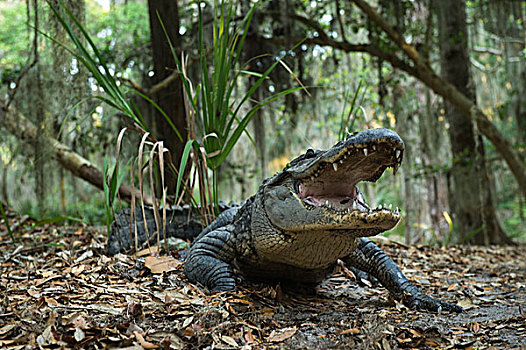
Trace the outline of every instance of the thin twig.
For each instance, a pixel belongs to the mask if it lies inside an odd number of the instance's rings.
[[[347,41],[344,28],[343,20],[340,12],[341,10],[340,4],[339,0],[336,0],[336,16],[340,29],[341,34],[343,41]]]

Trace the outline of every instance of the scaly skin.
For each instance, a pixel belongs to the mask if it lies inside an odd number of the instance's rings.
[[[389,290],[392,296],[412,308],[433,311],[446,310],[460,312],[462,308],[427,296],[410,282],[392,260],[375,245],[364,237],[374,236],[395,226],[400,219],[398,208],[392,210],[390,206],[370,209],[356,185],[360,181],[376,181],[388,167],[392,167],[395,173],[402,160],[404,144],[395,132],[384,129],[373,129],[355,134],[326,151],[310,150],[295,159],[282,171],[263,182],[256,194],[241,205],[227,210],[195,238],[186,258],[185,272],[190,281],[200,284],[213,291],[235,289],[237,275],[250,279],[269,281],[290,281],[304,283],[319,283],[335,270],[337,260],[341,259],[361,276],[368,274],[373,277]],[[115,247],[114,241],[116,236],[127,236],[126,227],[130,224],[121,215],[117,225],[112,225],[109,247]],[[168,231],[179,237],[186,227],[177,218],[167,224]],[[186,236],[195,236],[194,227],[185,231]]]
[[[404,145],[400,138],[394,132],[383,129],[365,131],[351,137],[327,151],[310,151],[292,161],[288,167],[262,184],[257,193],[227,219],[221,216],[217,219],[222,223],[201,234],[194,242],[188,253],[184,272],[191,281],[202,284],[211,290],[232,290],[235,286],[236,272],[249,279],[311,283],[320,282],[334,271],[337,259],[342,259],[348,265],[372,275],[396,298],[412,308],[433,311],[463,311],[460,307],[427,296],[410,282],[392,260],[373,243],[363,237],[375,235],[395,226],[400,218],[398,211],[385,208],[369,209],[355,185],[359,180],[376,181],[388,166],[396,169],[400,163]],[[351,185],[337,185],[345,180]],[[338,165],[343,175],[338,174]]]

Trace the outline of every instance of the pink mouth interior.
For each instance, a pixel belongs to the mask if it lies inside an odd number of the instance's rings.
[[[355,186],[343,185],[339,183],[333,183],[315,182],[314,184],[307,186],[302,183],[299,184],[298,196],[306,203],[315,206],[320,206],[328,203],[333,208],[337,210],[352,208],[353,201],[357,199],[357,190]]]

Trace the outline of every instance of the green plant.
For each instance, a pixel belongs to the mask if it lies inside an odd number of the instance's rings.
[[[79,60],[88,70],[107,95],[94,97],[118,110],[135,122],[143,133],[147,130],[146,125],[142,116],[131,99],[128,99],[115,80],[102,55],[90,36],[82,25],[66,6],[59,0],[58,9],[48,2],[53,12],[68,35],[75,45],[76,50],[71,49],[42,32],[41,34],[52,40],[62,47]],[[119,188],[124,178],[125,172],[119,172],[119,166],[118,162],[120,146],[124,130],[119,134],[117,157],[114,167],[110,167],[108,157],[105,158],[104,167],[104,172],[105,180],[103,184],[105,199],[107,224],[108,230],[113,219],[113,215],[115,202]],[[182,137],[179,132],[165,112],[153,101],[148,97],[137,91],[133,91],[153,105],[163,116],[168,122],[179,139],[183,142]],[[76,34],[75,29],[80,33],[80,37]],[[83,43],[86,42],[87,46]]]
[[[432,234],[437,244],[442,247],[446,247],[451,244],[452,239],[454,236],[458,236],[458,231],[451,217],[447,211],[443,211],[444,218],[448,225],[448,233],[440,237],[439,233],[430,226],[422,223],[414,223],[414,227],[420,228],[426,230]]]
[[[277,60],[262,74],[251,72],[238,68],[243,46],[254,11],[253,7],[242,21],[239,28],[234,28],[233,9],[231,4],[227,7],[223,1],[219,6],[215,1],[215,10],[211,56],[212,69],[209,68],[208,56],[209,52],[204,40],[202,15],[199,11],[199,60],[201,67],[201,79],[195,90],[187,76],[183,59],[179,61],[172,46],[172,53],[176,62],[185,91],[185,101],[188,123],[192,128],[194,119],[199,126],[199,139],[195,138],[186,141],[179,169],[175,169],[174,164],[168,164],[169,169],[177,175],[176,198],[183,198],[179,193],[180,189],[184,189],[183,194],[187,194],[194,206],[199,202],[193,197],[192,188],[184,178],[190,159],[194,162],[199,178],[200,201],[203,205],[211,201],[218,203],[217,178],[217,171],[243,133],[256,111],[284,95],[305,88],[299,87],[285,90],[253,105],[245,114],[241,116],[241,108],[282,60]],[[145,142],[145,137],[150,137],[154,142],[150,156],[150,186],[153,182],[152,159],[158,159],[161,179],[164,179],[162,149],[159,142],[146,132],[146,126],[140,113],[132,101],[128,99],[116,83],[101,54],[87,32],[69,10],[59,1],[59,8],[51,7],[60,22],[75,45],[76,50],[72,50],[59,43],[85,66],[103,89],[107,96],[97,96],[99,100],[115,108],[132,119],[144,134],[139,151],[138,162],[140,193],[143,194],[142,177],[142,152]],[[104,163],[104,189],[107,225],[111,223],[118,191],[125,173],[119,170],[119,150],[124,130],[118,139],[118,147],[115,165],[111,167],[107,156]],[[233,93],[241,74],[256,76],[258,79],[240,99],[234,99]],[[180,141],[185,142],[171,121],[161,108],[147,96],[137,91],[133,91],[153,105],[170,124]],[[166,195],[163,184],[162,204],[164,208]],[[205,222],[213,215],[202,212]],[[212,181],[208,180],[208,169],[212,169]],[[153,206],[157,208],[157,201],[153,200]],[[209,205],[202,206],[206,212]],[[80,32],[81,38],[77,35],[75,29]],[[159,151],[155,153],[156,146]]]
[[[358,86],[352,99],[351,104],[349,111],[346,117],[345,113],[347,102],[350,97],[350,91],[345,91],[344,102],[340,119],[340,129],[338,135],[338,140],[341,141],[346,137],[346,133],[353,130],[354,124],[356,120],[356,107],[360,107],[363,102],[365,95],[366,90],[364,88],[360,102],[356,106],[357,99],[360,92],[362,86],[363,80],[360,80]]]
[[[246,130],[248,124],[256,112],[261,108],[285,95],[304,88],[302,86],[281,91],[263,101],[254,104],[245,114],[241,116],[241,108],[249,99],[282,60],[278,59],[262,74],[237,68],[250,23],[254,13],[255,7],[251,8],[238,27],[233,27],[233,6],[231,2],[222,2],[218,4],[215,0],[212,42],[212,46],[209,50],[203,37],[203,26],[201,10],[199,5],[199,37],[198,44],[201,73],[200,81],[194,92],[190,79],[188,79],[184,65],[184,58],[179,60],[172,45],[172,53],[177,65],[186,95],[186,107],[189,120],[196,120],[199,127],[200,138],[199,142],[190,141],[186,144],[185,151],[193,149],[197,158],[201,159],[212,172],[212,190],[209,195],[215,204],[218,200],[218,185],[217,172],[219,167],[225,160],[241,136]],[[241,74],[256,76],[257,80],[239,100],[234,99],[233,93]],[[208,56],[211,55],[212,69],[209,68]],[[202,200],[207,196],[201,195]],[[160,24],[164,26],[159,18]]]

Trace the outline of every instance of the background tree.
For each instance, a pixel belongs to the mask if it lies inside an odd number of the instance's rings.
[[[247,198],[258,185],[258,175],[270,174],[281,168],[296,154],[308,147],[319,148],[330,147],[338,138],[343,125],[351,131],[371,127],[395,128],[403,135],[408,147],[400,177],[385,176],[378,184],[364,186],[364,190],[372,203],[403,203],[406,221],[391,234],[406,234],[407,241],[445,244],[466,239],[474,232],[473,242],[482,243],[506,241],[497,221],[509,236],[523,235],[524,213],[523,197],[526,175],[520,157],[524,157],[524,98],[524,79],[517,78],[525,74],[524,2],[477,0],[465,2],[465,8],[445,19],[465,21],[461,41],[449,42],[447,21],[439,21],[440,14],[462,4],[428,0],[408,1],[283,1],[261,0],[258,4],[239,69],[260,72],[279,57],[284,64],[274,71],[254,95],[254,103],[300,81],[307,86],[310,94],[296,93],[264,109],[244,136],[221,171],[224,200]],[[35,20],[32,0],[0,2],[1,102],[0,118],[25,116],[36,124],[37,79],[41,79],[44,101],[54,101],[43,106],[51,123],[48,134],[101,170],[104,157],[114,158],[116,133],[124,124],[114,109],[88,99],[79,107],[74,107],[80,96],[105,96],[94,79],[78,70],[78,61],[66,59],[52,40],[38,38],[40,74],[35,77],[33,31],[24,24]],[[204,16],[203,29],[205,40],[211,40],[213,12],[210,2],[111,1],[106,8],[103,2],[79,0],[70,4],[84,9],[87,29],[123,90],[135,90],[154,99],[184,134],[187,130],[175,65],[164,34],[152,14],[157,8],[177,49],[189,56],[188,76],[195,82],[199,80],[200,66],[195,64],[199,5]],[[36,203],[38,164],[28,161],[23,135],[12,137],[6,130],[16,134],[16,124],[2,123],[0,153],[2,173],[2,196],[9,199],[21,211],[34,213],[45,206]],[[43,160],[46,186],[53,190],[43,196],[49,207],[46,216],[64,212],[85,217],[97,217],[102,202],[93,190],[65,175],[63,201],[60,197],[61,174],[49,162],[50,156],[33,158]],[[157,139],[164,141],[175,156],[184,146],[166,125],[164,119],[143,99],[135,98]],[[40,28],[64,42],[48,14],[46,4],[39,4]],[[138,141],[131,137],[125,139],[122,150],[127,158],[135,156]],[[247,74],[236,87],[235,98],[247,91],[256,78]],[[236,22],[246,14],[251,2],[236,2]],[[467,186],[475,186],[466,193],[474,195],[460,195]],[[457,132],[471,137],[459,141]],[[250,136],[259,147],[251,146]],[[476,181],[465,180],[476,175]]]
[[[496,217],[492,197],[492,188],[488,178],[483,141],[474,122],[467,117],[464,113],[450,103],[446,103],[446,114],[449,125],[449,134],[452,151],[453,163],[450,173],[449,201],[455,220],[462,235],[462,239],[469,239],[479,244],[500,243],[507,238],[504,234]],[[472,82],[468,49],[469,36],[466,24],[466,9],[464,1],[448,1],[442,3],[438,8],[439,38],[441,54],[441,70],[443,78],[452,84],[461,92],[475,101],[475,87]]]
[[[170,42],[177,52],[181,53],[180,23],[178,5],[178,1],[148,0],[148,8],[150,27],[151,47],[153,66],[153,75],[151,79],[152,86],[161,83],[177,70],[170,46]],[[172,126],[158,110],[149,105],[150,114],[149,119],[152,131],[159,140],[163,140],[170,151],[174,165],[179,168],[180,160],[187,137],[187,129],[183,97],[183,89],[180,81],[177,79],[162,85],[159,90],[154,93],[153,99],[171,121],[180,134],[182,141],[177,135]],[[177,178],[172,172],[168,171],[167,186],[169,194],[174,194]]]

